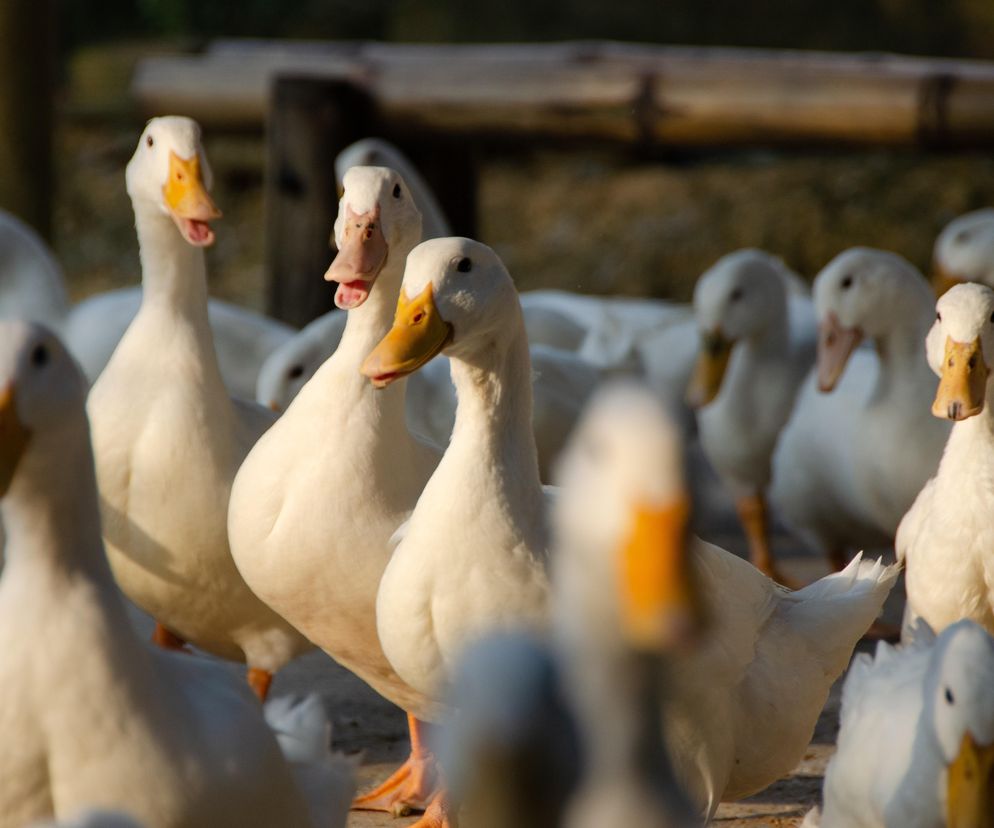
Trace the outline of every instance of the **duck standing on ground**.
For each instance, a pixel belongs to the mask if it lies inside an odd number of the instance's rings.
[[[389,537],[409,514],[438,461],[438,452],[412,437],[405,423],[405,383],[378,394],[358,371],[364,356],[389,329],[408,252],[420,241],[420,216],[404,181],[395,171],[379,167],[354,167],[346,173],[335,231],[338,252],[324,278],[339,282],[334,301],[348,316],[340,345],[246,458],[232,489],[229,524],[233,555],[242,575],[260,597],[333,658],[408,713],[412,739],[412,757],[383,786],[356,801],[357,807],[387,810],[426,806],[436,787],[434,759],[426,745],[424,721],[437,717],[436,707],[398,676],[384,655],[377,633],[375,606],[380,579],[390,556]]]
[[[175,648],[187,641],[222,658],[247,662],[252,686],[264,700],[274,672],[311,646],[304,637],[254,595],[237,571],[229,549],[227,527],[228,497],[237,469],[255,441],[271,424],[275,416],[254,404],[231,400],[222,381],[207,320],[205,248],[215,240],[209,222],[221,216],[209,195],[210,174],[200,141],[200,127],[188,118],[167,117],[150,120],[127,167],[127,186],[134,205],[142,265],[142,306],[90,394],[88,404],[100,491],[103,529],[111,566],[123,592],[157,621],[156,642]]]
[[[456,658],[470,641],[495,627],[542,627],[547,622],[546,500],[538,480],[533,439],[528,424],[530,389],[522,316],[509,275],[491,249],[467,239],[438,239],[420,245],[410,254],[394,326],[363,364],[363,371],[376,385],[387,386],[442,352],[448,354],[460,402],[452,441],[407,524],[397,531],[398,544],[385,572],[377,600],[378,627],[385,652],[400,676],[429,697],[443,699]],[[854,645],[879,612],[898,570],[855,560],[843,573],[829,576],[794,594],[782,589],[747,562],[698,540],[692,552],[714,622],[711,642],[675,671],[669,728],[672,754],[680,777],[702,812],[712,813],[721,799],[747,796],[788,772],[803,754],[832,682],[846,666]],[[630,440],[624,455],[639,468],[647,465],[632,412],[619,412],[606,430],[612,440]],[[603,522],[621,532],[618,516],[612,512]],[[771,724],[769,709],[780,713]]]
[[[891,545],[901,518],[937,465],[949,427],[931,416],[928,409],[935,383],[921,347],[934,313],[934,298],[924,278],[909,262],[890,252],[866,248],[853,248],[835,257],[818,275],[813,288],[819,320],[818,369],[803,390],[774,455],[773,502],[784,519],[809,545],[826,555],[837,570],[845,565],[850,549]],[[864,339],[873,343],[874,349],[858,347]]]
[[[1,323],[0,334],[0,511],[9,534],[6,566],[0,588],[0,716],[4,737],[0,750],[0,826],[15,828],[45,817],[72,818],[91,808],[122,810],[148,828],[192,828],[196,826],[344,826],[345,806],[332,811],[324,794],[351,775],[351,769],[325,760],[299,767],[288,764],[253,695],[225,667],[194,656],[169,653],[144,645],[135,633],[109,569],[101,541],[96,482],[84,405],[87,383],[56,337],[36,325]],[[317,795],[305,798],[303,784]]]
[[[770,482],[772,456],[780,431],[789,418],[797,391],[814,361],[816,341],[815,322],[810,300],[789,297],[783,275],[782,261],[760,250],[744,249],[721,258],[698,280],[694,294],[694,306],[701,337],[701,350],[687,393],[687,403],[697,409],[697,423],[703,452],[735,499],[739,517],[749,542],[750,560],[763,573],[783,583],[770,548],[766,491]]]
[[[994,526],[989,518],[994,511],[994,396],[989,365],[994,365],[994,290],[978,284],[964,284],[949,289],[936,304],[938,314],[926,341],[929,366],[941,378],[931,410],[936,417],[954,421],[936,475],[927,481],[900,524],[896,541],[897,556],[906,562],[907,623],[920,616],[938,633],[961,618],[969,618],[994,635]]]

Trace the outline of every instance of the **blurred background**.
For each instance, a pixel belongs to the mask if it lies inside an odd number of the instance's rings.
[[[5,173],[0,203],[26,216],[50,238],[67,272],[72,298],[138,281],[137,246],[122,174],[145,117],[129,92],[135,64],[151,54],[196,53],[217,37],[364,39],[404,42],[552,41],[587,38],[653,43],[853,51],[881,51],[994,60],[994,4],[987,0],[673,0],[479,0],[471,4],[444,0],[280,0],[32,0],[6,0],[0,15],[4,75],[19,77],[20,93],[5,86],[0,111],[8,135],[30,107],[45,107],[47,83],[54,89],[51,178],[44,171],[45,136],[35,137],[29,177],[37,193],[17,192]],[[936,232],[956,214],[994,203],[994,158],[984,148],[958,151],[817,148],[651,151],[623,147],[543,149],[478,141],[472,147],[478,175],[478,236],[498,249],[521,288],[552,287],[688,299],[694,279],[721,254],[741,246],[759,246],[782,256],[807,279],[844,247],[864,244],[896,250],[927,271]],[[212,293],[253,307],[264,308],[264,131],[208,129],[207,150],[215,170],[217,199],[225,214],[209,264]],[[0,153],[0,168],[14,162]]]

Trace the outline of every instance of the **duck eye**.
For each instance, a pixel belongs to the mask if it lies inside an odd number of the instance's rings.
[[[463,257],[458,261],[456,269],[460,272],[465,273],[471,271],[472,265],[471,259],[467,257]]]
[[[937,312],[936,316],[936,320],[939,322],[943,321],[942,320],[941,312]]]
[[[853,283],[853,278],[851,275],[847,275],[842,279],[841,284],[842,289],[845,290],[849,289]]]
[[[944,691],[945,700],[950,705],[954,703],[954,696],[950,688],[946,687]]]
[[[304,371],[303,366],[299,365],[294,365],[290,370],[288,375],[290,379],[298,379],[303,375]]]
[[[393,192],[393,197],[399,199],[402,191],[399,183],[394,185]]]
[[[38,344],[31,353],[31,363],[35,366],[40,368],[47,364],[49,360],[49,354],[48,350],[44,344]]]
[[[737,302],[741,300],[743,296],[743,290],[740,288],[735,288],[730,295],[730,302]]]
[[[154,146],[154,139],[152,135],[148,135],[146,139],[146,143],[149,148],[150,146],[150,148]]]

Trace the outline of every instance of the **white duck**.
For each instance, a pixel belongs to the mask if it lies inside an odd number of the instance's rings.
[[[936,304],[938,315],[926,340],[928,362],[940,379],[931,413],[955,421],[935,476],[928,480],[903,519],[897,532],[896,551],[907,565],[906,585],[910,617],[922,617],[937,633],[961,618],[969,618],[994,634],[994,527],[989,519],[994,506],[994,389],[990,380],[990,365],[994,365],[994,290],[978,284],[964,284],[949,289]]]
[[[741,798],[762,789],[790,771],[804,754],[832,683],[846,667],[855,645],[877,615],[898,574],[898,567],[854,560],[845,571],[828,576],[797,592],[787,591],[729,552],[685,534],[691,506],[683,480],[681,434],[649,391],[627,387],[597,398],[578,427],[559,479],[563,487],[556,506],[555,604],[559,629],[577,655],[577,671],[567,687],[583,699],[588,712],[625,677],[621,669],[595,673],[596,659],[620,653],[620,630],[627,630],[627,639],[649,646],[686,625],[687,601],[675,602],[677,611],[664,612],[686,546],[708,624],[697,645],[673,655],[660,700],[669,750],[678,777],[702,814],[712,815],[719,802]],[[594,720],[599,738],[616,745],[623,728],[612,714]],[[621,564],[609,550],[625,550]]]
[[[61,268],[52,253],[37,233],[21,220],[6,211],[0,210],[0,318],[21,318],[43,323],[54,329],[60,328],[68,312],[69,304]]]
[[[529,355],[521,308],[511,278],[492,249],[470,239],[450,238],[425,241],[409,254],[393,327],[364,361],[362,371],[381,391],[445,350],[458,397],[455,427],[446,453],[422,493],[383,574],[376,603],[377,625],[383,649],[398,675],[426,697],[443,702],[454,664],[467,642],[498,625],[540,627],[545,623],[547,594],[545,504],[531,424],[532,388]],[[425,815],[426,825],[449,824],[444,797]]]
[[[0,586],[0,723],[6,736],[0,752],[0,825],[15,828],[44,817],[71,818],[93,808],[123,811],[149,828],[230,825],[344,826],[347,800],[332,812],[323,791],[340,786],[343,768],[326,761],[294,770],[287,764],[254,696],[222,666],[194,657],[148,648],[136,636],[110,572],[101,542],[96,482],[84,405],[87,384],[59,341],[44,329],[24,323],[2,323],[0,333],[0,510],[8,531],[7,564]],[[301,785],[315,789],[322,803],[312,811]]]
[[[112,569],[125,594],[158,621],[156,641],[177,646],[177,637],[223,658],[248,662],[251,685],[264,699],[274,671],[311,646],[305,638],[255,596],[240,576],[229,551],[226,521],[230,486],[245,455],[273,420],[273,415],[253,404],[234,402],[228,395],[219,372],[207,316],[204,249],[215,238],[208,222],[220,215],[207,193],[210,177],[197,123],[187,118],[171,117],[150,120],[127,167],[127,185],[135,210],[142,265],[143,305],[92,391],[88,401],[100,489],[104,536]]]
[[[990,828],[994,823],[994,698],[989,690],[994,682],[994,641],[983,629],[968,621],[959,621],[940,634],[899,649],[879,643],[875,659],[863,653],[852,664],[843,689],[838,749],[828,765],[824,785],[824,807],[808,815],[804,826],[826,828]]]
[[[775,453],[772,494],[775,505],[787,523],[839,568],[845,564],[847,549],[890,545],[902,516],[937,465],[949,428],[927,413],[935,383],[923,354],[922,343],[932,318],[934,298],[921,274],[903,258],[889,252],[855,247],[835,257],[815,279],[814,292],[820,327],[817,376],[809,377]],[[874,344],[875,351],[857,347],[864,338]]]
[[[67,345],[91,382],[95,381],[139,308],[142,292],[137,287],[116,290],[92,296],[71,307],[68,302],[62,269],[44,242],[33,230],[11,214],[0,210],[0,317],[22,318],[44,323],[62,334]],[[245,399],[252,399],[261,365],[269,353],[292,336],[295,330],[285,324],[223,301],[212,299],[209,303],[209,319],[217,347],[219,364],[226,384],[232,393]]]
[[[936,293],[940,296],[952,286],[965,282],[978,282],[994,288],[994,208],[985,208],[961,215],[945,226],[937,238],[933,252],[933,283]]]
[[[799,387],[815,359],[816,323],[809,297],[789,297],[780,260],[760,250],[743,249],[720,258],[697,282],[694,293],[694,308],[700,332],[701,350],[687,392],[687,401],[695,409],[702,450],[733,497],[749,543],[751,562],[763,573],[782,581],[770,549],[766,495],[772,472],[772,454],[781,430],[788,419]]]
[[[424,806],[435,788],[433,757],[424,749],[422,720],[437,716],[434,707],[395,673],[383,652],[377,634],[375,608],[377,590],[390,554],[388,539],[412,508],[438,461],[438,454],[412,437],[404,423],[405,391],[403,382],[383,393],[376,392],[359,372],[361,360],[390,327],[406,256],[420,238],[420,215],[400,175],[384,167],[356,167],[347,172],[334,233],[339,251],[325,278],[340,282],[334,301],[349,317],[340,345],[246,458],[231,492],[229,524],[233,555],[243,576],[259,596],[335,659],[410,714],[413,756],[385,787],[358,801],[364,807]]]

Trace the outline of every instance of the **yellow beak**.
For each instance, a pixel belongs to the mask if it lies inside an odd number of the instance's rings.
[[[163,187],[163,197],[180,231],[189,244],[200,247],[206,247],[213,243],[215,235],[207,222],[220,218],[221,214],[207,191],[202,179],[198,154],[189,159],[182,159],[171,151],[169,158],[169,168],[167,181]]]
[[[862,340],[863,334],[859,328],[847,328],[840,323],[835,313],[830,311],[820,324],[817,346],[817,369],[818,387],[821,392],[827,393],[832,391],[845,370],[849,357]]]
[[[719,332],[701,332],[701,345],[690,382],[686,394],[686,403],[694,409],[708,405],[718,394],[728,365],[734,342],[726,338]]]
[[[980,337],[969,343],[960,343],[947,336],[940,381],[931,412],[937,417],[960,421],[979,414],[984,409],[987,379],[990,372],[984,360]]]
[[[944,268],[938,262],[934,262],[931,283],[937,298],[940,297],[951,288],[965,281],[959,278]]]
[[[994,828],[994,787],[991,783],[994,770],[994,745],[978,746],[970,732],[964,734],[958,755],[948,769],[947,788],[947,828]]]
[[[10,384],[0,392],[0,497],[4,496],[8,491],[20,460],[29,441],[30,432],[21,422],[16,411],[14,387]]]
[[[402,289],[398,302],[394,323],[391,329],[364,361],[360,370],[378,388],[384,387],[392,382],[413,372],[436,356],[452,338],[452,326],[442,318],[433,300],[433,288],[430,282],[416,298],[408,299]]]
[[[659,651],[681,645],[691,639],[701,626],[703,613],[687,554],[687,539],[690,505],[686,497],[664,506],[640,506],[634,511],[631,535],[621,551],[622,626],[627,638],[634,648]]]

